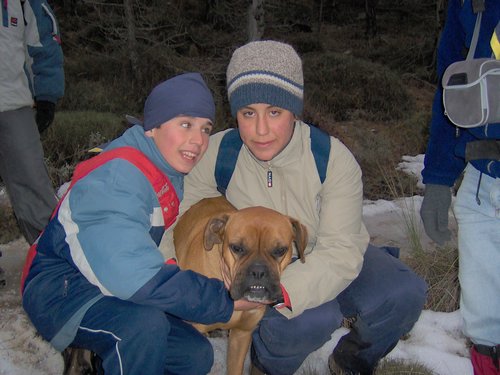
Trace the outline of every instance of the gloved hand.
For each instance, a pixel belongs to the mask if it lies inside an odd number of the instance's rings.
[[[40,100],[35,102],[36,116],[36,121],[40,135],[44,131],[50,126],[54,119],[55,111],[55,103]]]
[[[420,212],[426,234],[434,241],[438,244],[442,245],[451,238],[451,233],[448,227],[448,213],[451,203],[451,191],[450,187],[444,185],[430,184],[426,184],[424,196]]]

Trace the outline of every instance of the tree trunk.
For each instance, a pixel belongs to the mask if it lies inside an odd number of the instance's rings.
[[[136,31],[135,24],[135,20],[133,8],[133,0],[123,0],[126,21],[127,35],[128,57],[131,74],[133,79],[134,85],[141,82],[141,75],[139,67],[139,61],[137,47]]]
[[[248,10],[248,42],[253,41],[260,40],[264,33],[265,24],[264,19],[264,8],[263,6],[264,0],[253,0]]]
[[[434,42],[433,52],[431,61],[428,67],[429,72],[430,70],[430,75],[429,79],[433,82],[437,82],[437,51],[439,44],[442,29],[443,29],[446,20],[447,10],[447,0],[436,0],[436,6],[435,10],[436,20],[436,28]]]

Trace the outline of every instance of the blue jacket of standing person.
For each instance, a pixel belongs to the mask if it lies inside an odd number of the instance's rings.
[[[465,155],[466,144],[471,141],[487,139],[500,139],[500,124],[496,123],[474,128],[458,128],[449,121],[444,112],[442,97],[443,92],[441,81],[444,72],[449,65],[458,61],[465,60],[472,38],[477,15],[472,12],[472,0],[454,0],[450,0],[446,22],[441,37],[438,49],[438,64],[437,69],[439,84],[434,98],[430,131],[430,136],[425,159],[425,167],[422,173],[424,183],[452,186],[466,166]],[[497,0],[485,0],[486,11],[482,15],[479,37],[474,58],[484,58],[492,56],[492,50],[490,46],[490,39],[500,19],[500,7]],[[469,161],[478,170],[495,178],[500,177],[500,161],[482,159]]]

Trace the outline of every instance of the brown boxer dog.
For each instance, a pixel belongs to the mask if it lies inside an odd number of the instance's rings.
[[[244,298],[255,302],[274,301],[281,297],[280,276],[282,272],[291,261],[294,242],[301,261],[305,261],[304,252],[307,242],[307,230],[299,221],[270,209],[262,207],[251,207],[237,210],[223,197],[204,199],[191,207],[179,220],[174,230],[174,241],[178,266],[183,269],[189,269],[212,278],[223,279],[221,262],[226,264],[230,277],[230,295],[235,300]],[[249,311],[234,311],[229,322],[210,325],[194,324],[200,332],[204,333],[220,328],[229,330],[227,361],[227,373],[231,375],[243,374],[244,361],[250,346],[252,332],[264,314],[265,308],[257,308]]]

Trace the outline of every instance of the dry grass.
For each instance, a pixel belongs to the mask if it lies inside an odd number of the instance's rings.
[[[375,375],[435,375],[432,371],[423,365],[418,363],[410,363],[405,361],[395,360],[383,360],[379,365],[376,371],[375,370]]]
[[[363,119],[373,121],[393,121],[405,118],[412,104],[412,100],[401,80],[399,75],[382,65],[348,55],[331,52],[309,54],[303,57],[305,69],[304,78],[306,85],[306,103],[311,113],[320,113],[337,122]]]
[[[400,171],[396,170],[389,171],[380,165],[378,165],[379,172],[383,177],[386,184],[390,192],[391,199],[399,199],[407,196],[412,197],[416,194],[416,178]],[[402,201],[404,205],[402,211],[402,219],[406,236],[409,242],[410,248],[413,254],[421,254],[424,250],[420,240],[421,236],[421,231],[419,223],[420,219],[419,214],[416,209],[413,199],[404,199]]]
[[[436,374],[422,364],[399,360],[391,360],[385,359],[380,362],[373,375],[434,375]],[[312,368],[306,368],[300,371],[297,375],[323,375],[316,370]],[[336,369],[334,375],[349,375],[339,369]]]
[[[458,251],[456,247],[442,247],[435,249],[424,249],[420,240],[420,226],[418,214],[413,206],[408,206],[403,209],[402,219],[404,223],[407,237],[409,239],[411,251],[405,261],[414,271],[425,279],[429,287],[425,309],[443,312],[451,312],[457,310],[459,306],[460,287],[458,277]],[[380,167],[380,172],[384,177],[385,181],[391,192],[393,199],[401,198],[408,189],[415,191],[414,184],[408,186],[399,176],[396,171],[388,173],[384,168]]]
[[[128,126],[125,122],[124,114],[103,113],[92,111],[67,111],[56,113],[55,121],[42,137],[42,141],[46,158],[46,162],[53,184],[56,188],[70,180],[75,166],[79,162],[89,157],[88,150],[96,146],[101,145],[115,138],[122,133],[124,129]]]
[[[406,261],[415,272],[423,277],[427,282],[429,286],[427,300],[426,304],[424,308],[435,311],[448,312],[456,311],[459,307],[460,288],[458,277],[458,252],[456,248],[448,247],[445,247],[430,251],[415,253]]]

